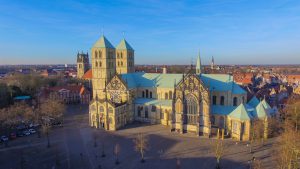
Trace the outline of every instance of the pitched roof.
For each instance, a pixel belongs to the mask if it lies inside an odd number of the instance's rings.
[[[156,99],[142,98],[138,98],[134,100],[134,103],[137,104],[149,105],[162,106],[167,106],[171,107],[172,105],[172,100],[160,100]]]
[[[253,106],[251,107],[256,107],[259,103],[260,102],[255,95],[254,97],[253,95],[252,99],[248,102],[248,105]]]
[[[108,41],[104,35],[102,35],[95,43],[93,46],[95,48],[110,48],[114,49],[114,46]]]
[[[204,82],[205,86],[209,87],[210,90],[215,91],[232,91],[233,94],[247,94],[245,93],[247,92],[234,82],[232,76],[227,74],[201,74],[200,79]]]
[[[92,69],[90,69],[81,77],[84,79],[92,79]]]
[[[235,118],[241,120],[250,120],[251,118],[251,117],[246,109],[244,104],[240,104],[236,109],[229,114],[230,117]]]
[[[202,74],[201,70],[201,64],[200,51],[199,53],[196,64],[196,73],[198,69],[200,74],[201,72]]]
[[[270,106],[264,98],[262,101],[262,103],[265,109],[270,109],[271,107]]]
[[[122,74],[120,75],[122,79],[126,82],[128,87],[130,88],[143,87],[152,87],[169,88],[173,88],[174,86],[174,82],[178,83],[182,78],[182,74],[165,74],[153,73],[135,72],[136,73],[132,73]]]
[[[268,114],[263,104],[263,102],[260,102],[256,107],[256,117],[260,119],[264,118],[268,116]]]
[[[118,46],[117,45],[116,49],[127,50],[134,50],[125,39],[122,39]]]
[[[174,86],[174,82],[179,83],[182,78],[182,74],[166,74],[152,73],[137,72],[133,73],[121,74],[121,78],[126,82],[129,88],[144,87],[152,87],[169,88],[173,88]],[[222,74],[201,74],[200,77],[205,86],[210,88],[210,90],[219,91],[232,91],[233,94],[244,94],[247,92],[231,80],[232,78],[230,75]]]

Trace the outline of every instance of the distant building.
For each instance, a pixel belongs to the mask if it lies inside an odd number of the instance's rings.
[[[66,104],[88,104],[90,101],[90,92],[82,85],[77,85],[75,86],[60,86],[52,87],[44,89],[42,97],[47,98],[58,100],[63,102]]]
[[[56,76],[59,74],[57,72],[51,69],[45,69],[47,70],[43,70],[40,75],[44,77],[47,77]]]
[[[82,78],[85,73],[89,70],[89,58],[88,53],[86,54],[85,55],[82,51],[81,55],[79,52],[77,55],[77,76],[78,78]]]

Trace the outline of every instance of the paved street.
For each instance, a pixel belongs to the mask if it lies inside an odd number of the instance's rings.
[[[167,127],[159,125],[136,124],[132,124],[121,130],[114,132],[107,132],[100,129],[93,129],[88,126],[88,118],[87,107],[80,109],[79,106],[69,106],[66,114],[64,127],[52,129],[50,137],[51,147],[47,148],[47,142],[45,137],[39,138],[35,135],[17,139],[9,143],[9,147],[0,146],[0,169],[19,169],[23,165],[27,169],[52,169],[55,165],[60,169],[97,169],[100,164],[102,169],[119,169],[123,168],[127,169],[145,169],[176,168],[176,161],[179,160],[182,169],[215,168],[215,160],[212,148],[212,143],[214,139],[209,139],[187,134],[183,135],[176,133],[171,133]],[[222,168],[234,168],[238,169],[249,168],[248,162],[252,157],[246,143],[237,143],[229,138],[225,140],[226,147],[225,154],[221,162]],[[273,140],[269,140],[264,147],[257,145],[254,149],[254,155],[257,159],[261,160],[264,168],[272,168],[275,163],[271,162],[272,158],[270,155]],[[138,133],[143,133],[148,139],[148,149],[145,155],[146,162],[141,164],[139,153],[134,150],[134,145],[133,140]],[[113,150],[116,144],[120,144],[120,151],[119,158],[120,164],[116,166]],[[106,157],[101,157],[103,151]]]

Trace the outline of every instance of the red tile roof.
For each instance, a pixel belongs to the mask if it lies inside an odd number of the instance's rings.
[[[92,69],[89,69],[83,76],[82,78],[85,79],[89,79],[87,80],[92,79]]]

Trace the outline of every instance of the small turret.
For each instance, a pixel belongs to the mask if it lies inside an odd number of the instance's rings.
[[[196,74],[199,75],[202,73],[201,59],[200,56],[200,50],[199,52],[196,64]]]

